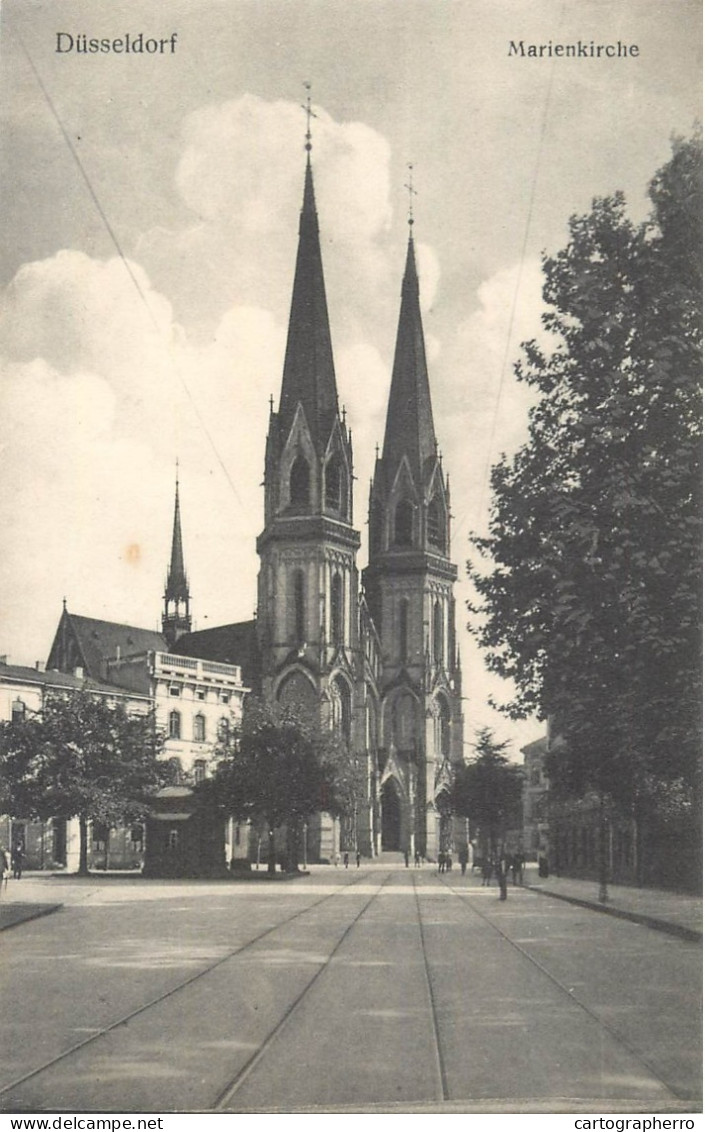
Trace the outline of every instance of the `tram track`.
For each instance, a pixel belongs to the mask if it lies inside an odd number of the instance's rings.
[[[340,885],[334,892],[326,894],[284,919],[258,933],[250,939],[227,952],[170,988],[162,992],[45,1061],[0,1087],[0,1098],[5,1096],[98,1042],[107,1035],[122,1027],[184,991],[265,939],[319,908],[324,904],[356,887],[365,877],[364,873]],[[374,898],[375,893],[363,909],[363,913]],[[346,935],[352,924],[346,930]]]
[[[213,1111],[217,1112],[228,1111],[229,1103],[263,1059],[276,1039],[292,1019],[321,976],[328,970],[332,961],[352,931],[382,891],[392,875],[390,871],[363,906],[348,924],[328,955],[286,1010],[276,1024],[232,1080],[222,1089],[213,1106]]]
[[[686,1101],[690,1099],[688,1095],[680,1092],[664,1078],[656,1066],[646,1058],[638,1048],[607,1022],[595,1011],[578,997],[573,989],[567,986],[523,946],[517,942],[477,906],[459,893],[449,884],[443,878],[439,878],[442,885],[451,895],[457,898],[467,913],[476,916],[495,932],[557,988],[572,1004],[580,1009],[604,1032],[633,1058],[678,1101]],[[429,983],[432,988],[432,983],[429,969]]]

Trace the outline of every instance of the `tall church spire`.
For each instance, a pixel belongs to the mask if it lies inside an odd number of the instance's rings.
[[[400,312],[382,458],[388,475],[394,477],[403,457],[407,455],[412,473],[419,484],[425,477],[429,460],[435,457],[437,448],[434,426],[419,299],[419,288],[413,236],[410,231],[402,288]]]
[[[299,402],[304,412],[312,440],[319,454],[325,450],[338,412],[337,392],[320,245],[310,154],[307,152],[303,200],[299,228],[299,239],[279,411],[279,421],[283,436],[288,434]]]
[[[187,576],[185,571],[180,512],[178,466],[177,461],[174,514],[171,553],[164,596],[164,609],[162,617],[162,630],[171,648],[180,635],[191,631],[190,596]]]

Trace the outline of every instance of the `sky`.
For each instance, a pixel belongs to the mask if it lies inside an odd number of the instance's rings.
[[[254,542],[263,525],[262,474],[270,395],[279,396],[304,173],[305,82],[311,82],[314,175],[339,395],[353,431],[356,483],[354,522],[364,536],[358,566],[366,564],[367,499],[376,445],[383,437],[407,237],[409,164],[413,164],[414,229],[436,430],[451,488],[467,750],[480,726],[489,726],[514,756],[544,729],[536,719],[514,724],[487,704],[511,700],[512,688],[487,673],[467,622],[469,533],[487,530],[489,468],[524,442],[532,394],[513,377],[522,341],[541,336],[541,255],[566,245],[569,216],[588,212],[593,197],[624,190],[633,219],[647,216],[649,178],[668,160],[672,135],[690,135],[701,107],[700,4],[691,0],[324,0],[81,0],[5,0],[0,11],[0,174],[4,227],[0,261],[0,652],[17,665],[47,658],[65,596],[70,612],[157,628],[171,540],[175,463],[178,456],[184,545],[196,629],[249,618],[255,607],[257,560]],[[636,44],[628,58],[521,58],[510,46],[578,42]],[[114,40],[176,36],[173,55],[56,52],[80,36]]]

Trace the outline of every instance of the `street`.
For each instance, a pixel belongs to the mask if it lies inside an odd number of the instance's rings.
[[[22,899],[63,903],[61,910],[2,933],[2,1049],[0,1092],[2,1111],[231,1111],[335,1109],[405,1111],[698,1111],[701,1079],[699,945],[510,886],[505,904],[474,875],[363,865],[362,869],[313,868],[311,876],[285,882],[159,882],[135,878],[23,879]]]

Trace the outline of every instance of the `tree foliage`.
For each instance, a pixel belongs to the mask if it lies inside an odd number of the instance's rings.
[[[214,754],[215,774],[198,788],[208,792],[225,813],[266,827],[269,834],[269,871],[275,871],[274,831],[285,824],[294,830],[313,813],[322,810],[334,813],[346,812],[355,788],[354,767],[345,747],[332,733],[324,732],[310,717],[296,710],[295,706],[273,704],[251,696],[246,701],[241,726],[220,743]]]
[[[79,818],[81,835],[79,872],[87,872],[87,823],[93,820],[109,827],[142,820],[148,812],[151,798],[165,779],[168,769],[159,759],[164,739],[155,729],[153,715],[131,715],[122,704],[112,705],[103,697],[87,691],[48,698],[41,713],[19,721],[0,723],[0,807],[2,811],[30,818]]]
[[[699,784],[700,719],[699,674],[700,640],[702,278],[701,261],[702,140],[674,141],[672,159],[650,182],[651,216],[643,225],[630,222],[622,194],[595,200],[589,215],[570,219],[570,242],[556,256],[544,258],[544,325],[551,346],[528,342],[515,373],[540,396],[530,415],[529,440],[512,459],[504,458],[492,471],[493,502],[489,536],[471,538],[491,568],[472,562],[469,570],[482,601],[471,610],[482,617],[473,627],[493,671],[516,682],[517,697],[504,709],[517,718],[534,712],[552,719],[567,741],[562,770],[572,790],[591,788],[629,805],[640,792],[658,792],[660,783],[683,783],[691,790]]]
[[[471,826],[478,830],[479,841],[485,854],[494,855],[509,829],[520,828],[522,824],[522,803],[523,769],[516,764],[512,764],[504,753],[508,744],[496,741],[488,728],[483,728],[477,734],[474,758],[468,763],[456,769],[449,793],[450,808],[456,813],[468,818]]]

